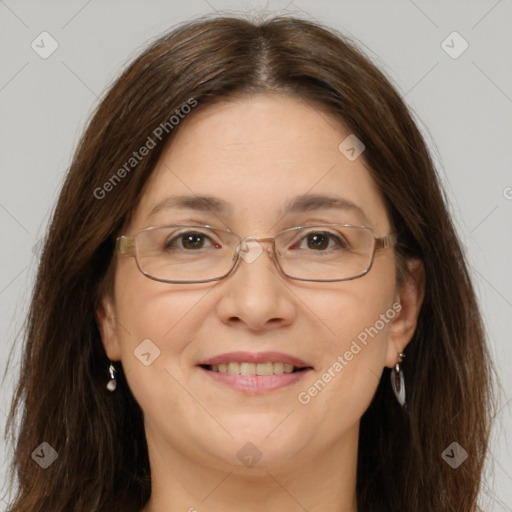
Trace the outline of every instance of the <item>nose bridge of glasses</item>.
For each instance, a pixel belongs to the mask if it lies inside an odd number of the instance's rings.
[[[248,263],[252,263],[263,253],[264,249],[262,244],[267,243],[271,243],[271,249],[268,255],[273,259],[275,244],[275,238],[259,238],[248,236],[241,240],[237,246],[236,250],[236,254],[238,255]]]

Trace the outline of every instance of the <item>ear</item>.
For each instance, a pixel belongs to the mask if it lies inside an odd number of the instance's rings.
[[[96,322],[100,333],[104,350],[111,361],[119,361],[121,358],[121,353],[115,314],[114,300],[108,295],[104,295],[98,303],[95,313]]]
[[[407,265],[409,269],[409,274],[405,281],[397,290],[395,299],[395,303],[400,304],[401,308],[397,315],[392,321],[388,335],[386,359],[385,365],[391,368],[395,366],[398,361],[398,354],[404,351],[411,339],[415,331],[420,310],[424,298],[425,280],[424,267],[422,261],[418,259],[408,260]]]

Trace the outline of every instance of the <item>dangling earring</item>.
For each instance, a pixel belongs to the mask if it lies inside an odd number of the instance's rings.
[[[117,385],[116,374],[117,372],[115,368],[111,362],[109,369],[110,379],[107,384],[106,386],[109,391],[112,392],[116,389]]]
[[[400,365],[405,357],[405,353],[399,353],[399,360],[391,372],[391,383],[393,391],[399,403],[402,407],[406,407],[406,399],[404,377],[403,371]]]

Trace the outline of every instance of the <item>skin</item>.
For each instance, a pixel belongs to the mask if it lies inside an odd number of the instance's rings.
[[[133,258],[118,254],[113,294],[103,298],[96,314],[107,356],[114,361],[121,361],[131,389],[143,411],[153,482],[152,495],[143,512],[194,511],[294,511],[356,512],[356,460],[360,418],[371,402],[384,367],[393,367],[413,335],[423,296],[423,272],[420,262],[410,262],[412,277],[402,287],[397,287],[394,250],[377,251],[371,271],[361,278],[342,282],[322,283],[296,281],[279,274],[267,251],[250,264],[242,260],[236,272],[220,282],[195,284],[169,284],[148,279],[139,271]],[[326,210],[283,216],[279,209],[287,199],[309,192],[330,194],[349,199],[365,210],[368,224],[378,237],[393,232],[382,196],[372,180],[362,157],[350,162],[337,148],[349,133],[335,118],[294,97],[273,94],[251,96],[197,108],[183,123],[158,163],[133,218],[122,234],[133,235],[145,227],[192,221],[228,228],[241,236],[270,237],[284,229],[312,221],[362,224],[361,218],[352,211]],[[305,360],[314,370],[296,384],[261,395],[247,395],[215,382],[196,366],[201,360],[238,349],[251,352],[281,351]],[[305,391],[348,349],[358,334],[374,324],[395,302],[403,308],[307,405],[298,402],[298,392]],[[229,216],[185,210],[165,210],[148,219],[149,210],[171,194],[193,194],[214,195],[229,202],[233,209]],[[142,365],[132,352],[147,337],[160,349],[160,356],[149,366]],[[237,458],[237,453],[248,441],[257,447],[263,457],[250,469]]]

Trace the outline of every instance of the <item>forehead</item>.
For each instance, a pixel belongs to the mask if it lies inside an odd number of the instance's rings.
[[[362,157],[350,161],[339,149],[339,145],[351,134],[336,118],[311,104],[294,97],[279,95],[256,95],[206,106],[188,117],[165,149],[150,179],[134,216],[134,221],[140,229],[157,221],[150,222],[151,213],[165,203],[177,210],[180,201],[166,200],[173,195],[218,197],[225,207],[221,213],[232,226],[250,221],[258,229],[265,233],[284,212],[284,205],[289,207],[299,196],[322,195],[340,199],[362,208],[375,229],[387,230],[387,214],[383,199],[373,181]]]

